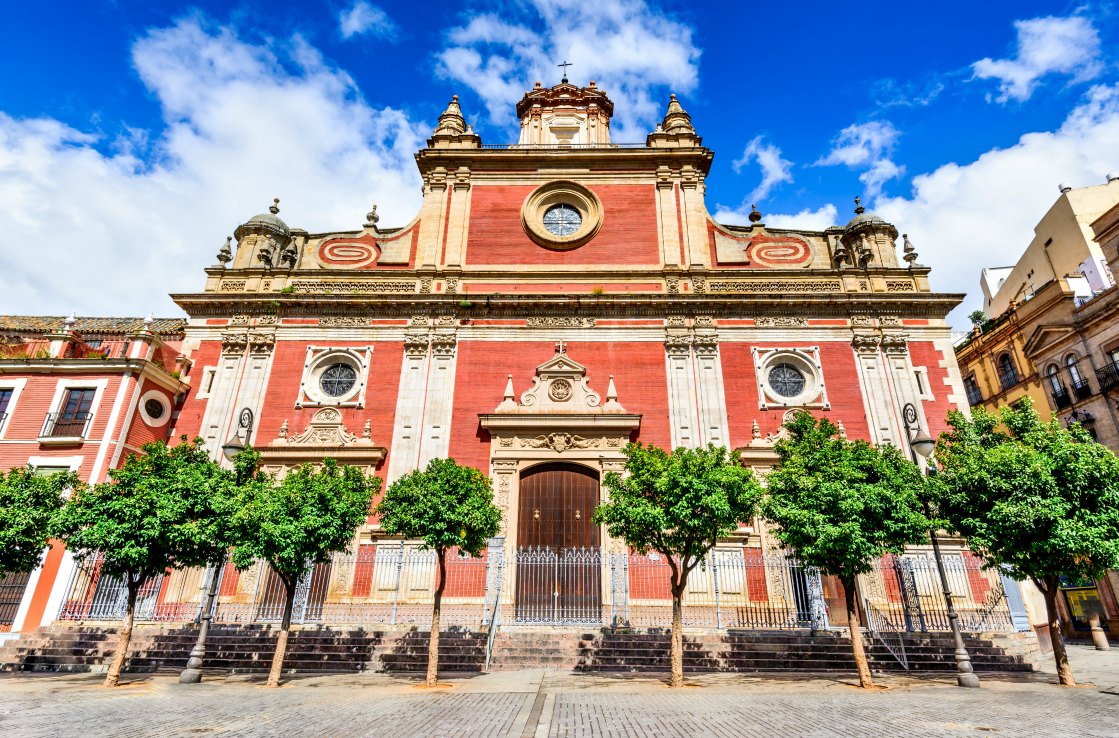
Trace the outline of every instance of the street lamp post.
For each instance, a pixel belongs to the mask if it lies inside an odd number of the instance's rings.
[[[199,615],[200,622],[198,636],[189,656],[185,669],[180,674],[179,682],[183,684],[195,684],[201,682],[203,661],[205,656],[209,626],[213,618],[214,603],[217,595],[218,587],[224,562],[216,562],[211,574],[205,599]],[[237,429],[233,436],[222,448],[224,456],[230,461],[235,461],[237,457],[251,441],[251,434],[253,429],[254,415],[251,409],[243,408],[239,415]],[[243,430],[245,440],[240,439]]]
[[[934,525],[929,532],[935,561],[943,591],[949,621],[955,644],[955,656],[957,668],[957,684],[961,687],[976,688],[980,686],[979,678],[975,673],[960,629],[958,616],[953,603],[953,597],[944,567],[936,531]],[[935,448],[935,440],[920,429],[916,407],[911,403],[906,403],[903,408],[903,418],[913,460],[920,466],[918,455],[926,460]],[[922,501],[926,516],[932,519],[932,512],[929,500],[924,495]]]

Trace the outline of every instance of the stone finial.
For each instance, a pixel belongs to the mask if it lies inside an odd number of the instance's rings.
[[[231,244],[232,240],[232,236],[228,236],[225,242],[219,250],[216,258],[220,264],[225,265],[232,261],[233,257]]]
[[[151,327],[154,322],[154,317],[153,313],[149,313],[143,320],[144,331],[150,331]]]
[[[366,215],[365,227],[375,230],[380,219],[380,217],[377,212],[377,205],[373,203],[370,210]]]
[[[74,327],[76,323],[76,318],[72,310],[71,313],[64,319],[63,324],[65,331],[73,331]]]
[[[762,435],[759,424],[755,418],[752,422],[752,427],[751,434],[753,439],[758,440],[762,439]]]
[[[664,132],[673,135],[680,134],[695,135],[696,132],[691,122],[690,116],[682,107],[675,94],[671,94],[667,111],[662,124]]]
[[[367,419],[364,425],[362,433],[361,438],[365,440],[371,440],[371,420]]]
[[[762,215],[757,209],[755,204],[751,204],[751,211],[748,217],[751,223],[759,223],[762,219]]]
[[[440,116],[437,125],[434,131],[433,135],[450,135],[455,136],[464,134],[467,130],[465,121],[462,115],[458,100],[458,96],[454,95],[446,110]]]
[[[605,411],[624,411],[618,400],[618,395],[615,384],[614,375],[610,375],[608,385],[606,396],[606,402],[602,409]]]
[[[514,411],[518,408],[511,374],[507,374],[507,383],[504,390],[502,403],[496,408],[495,412],[503,412]]]
[[[865,212],[865,208],[862,206],[860,197],[856,196],[854,202],[855,200],[856,207],[854,211],[856,215],[860,215]]]
[[[847,439],[847,433],[844,425],[842,420],[838,420],[837,422],[838,436],[840,439],[845,440]]]
[[[909,240],[907,234],[902,234],[903,238],[903,258],[910,267],[914,266],[918,255],[914,247]]]
[[[273,214],[273,215],[277,215],[280,211],[278,206],[280,201],[279,198],[274,198],[273,203],[269,208],[269,212]]]
[[[289,430],[288,429],[288,421],[289,420],[285,419],[282,424],[279,430],[278,437],[281,439],[287,439]]]

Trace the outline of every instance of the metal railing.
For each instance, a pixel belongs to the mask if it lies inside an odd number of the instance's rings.
[[[1087,378],[1083,378],[1072,381],[1072,387],[1077,400],[1083,400],[1089,398],[1093,393],[1089,382]]]
[[[487,631],[488,642],[500,627],[565,625],[666,628],[673,622],[669,564],[662,555],[604,552],[598,549],[520,548],[507,558],[499,544],[478,558],[448,553],[441,619],[444,625]],[[378,626],[429,625],[438,573],[436,554],[409,543],[389,541],[334,555],[329,562],[314,566],[295,588],[292,622]],[[691,573],[684,595],[684,625],[698,629],[823,629],[829,626],[820,572],[780,553],[764,553],[759,549],[726,548],[713,551]],[[949,630],[949,624],[934,564],[925,555],[881,559],[860,586],[869,614],[874,607],[876,630]],[[282,619],[286,589],[271,568],[259,562],[240,572],[228,562],[220,568],[214,620],[219,623],[269,623]],[[945,560],[963,630],[1014,630],[999,575],[982,570],[977,559],[948,556]],[[137,602],[137,620],[187,622],[197,618],[208,578],[205,569],[174,570],[144,583]],[[124,614],[127,593],[121,579],[102,575],[100,558],[90,558],[77,565],[58,618],[65,620],[119,620]]]
[[[93,418],[93,413],[71,413],[62,412],[58,413],[48,413],[40,434],[40,438],[85,438]]]
[[[1072,405],[1072,400],[1068,390],[1063,387],[1051,390],[1051,394],[1055,407],[1058,409],[1066,408]]]
[[[1100,393],[1106,393],[1118,386],[1119,386],[1119,364],[1112,362],[1096,370],[1096,376]]]
[[[13,624],[30,578],[30,573],[24,572],[14,572],[0,578],[0,632],[9,632]]]
[[[964,385],[968,401],[971,406],[975,406],[980,405],[983,401],[983,396],[978,384],[971,378],[965,380]]]
[[[951,629],[942,586],[934,558],[927,555],[906,555],[901,557],[888,556],[875,562],[871,572],[861,576],[861,587],[866,604],[881,612],[898,629],[914,632],[947,631]],[[1015,629],[998,570],[983,569],[981,561],[971,556],[945,555],[943,562],[961,629],[968,632],[989,631],[1011,631]]]

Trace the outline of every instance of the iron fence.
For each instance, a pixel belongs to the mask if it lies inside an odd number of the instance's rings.
[[[591,549],[520,548],[507,558],[500,543],[478,557],[448,553],[441,619],[444,625],[490,630],[499,620],[503,627],[565,625],[665,628],[672,624],[672,604],[669,562],[660,554],[617,553]],[[438,571],[437,555],[406,542],[390,541],[334,555],[329,562],[315,565],[295,587],[292,622],[381,626],[430,624]],[[792,558],[755,549],[722,548],[712,551],[691,573],[683,597],[685,626],[710,629],[820,629],[829,627],[821,573]],[[211,575],[218,578],[213,620],[220,623],[280,622],[286,600],[286,587],[270,567],[259,562],[240,572],[228,561],[218,568],[175,570],[144,582],[137,601],[137,620],[183,622],[197,619]],[[869,627],[878,632],[949,630],[949,624],[935,564],[930,557],[920,555],[883,558],[860,582]],[[945,562],[962,628],[971,632],[1015,629],[999,574],[983,570],[977,558],[948,555]],[[76,567],[58,618],[65,620],[120,620],[126,608],[126,588],[119,578],[102,575],[100,558],[89,558]]]
[[[9,631],[14,623],[19,607],[24,595],[26,587],[30,579],[30,573],[24,572],[12,572],[0,578],[0,633]]]
[[[947,631],[951,629],[943,588],[935,560],[931,555],[888,556],[876,561],[872,571],[861,577],[861,586],[869,624],[877,631]],[[981,560],[966,554],[945,554],[942,559],[954,607],[958,614],[961,629],[971,632],[1016,630],[1005,593],[1003,580],[998,571],[983,569]]]

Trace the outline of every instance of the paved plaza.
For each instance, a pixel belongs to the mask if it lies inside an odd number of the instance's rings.
[[[982,690],[962,690],[944,677],[880,677],[884,690],[857,690],[852,676],[762,677],[723,674],[692,677],[688,688],[670,691],[657,676],[603,676],[539,670],[447,678],[445,686],[431,691],[420,687],[415,679],[377,675],[294,678],[279,689],[265,689],[256,678],[217,678],[196,686],[180,686],[173,676],[134,677],[115,691],[99,687],[99,675],[27,675],[0,677],[0,736],[57,736],[285,736],[508,736],[537,738],[567,736],[701,736],[816,737],[973,736],[984,735],[1057,737],[1119,736],[1119,650],[1103,653],[1075,645],[1072,656],[1083,686],[1070,690],[1058,687],[1052,674],[986,677]]]

